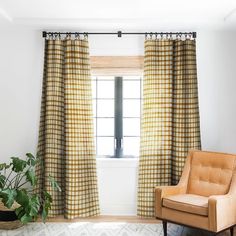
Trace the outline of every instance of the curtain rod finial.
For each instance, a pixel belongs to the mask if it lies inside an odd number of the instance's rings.
[[[197,37],[197,33],[195,32],[193,32],[193,38],[196,38]]]
[[[45,38],[46,38],[47,34],[47,32],[45,31],[42,32],[42,37]]]

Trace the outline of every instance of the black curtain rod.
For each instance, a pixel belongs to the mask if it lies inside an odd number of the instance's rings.
[[[120,31],[116,32],[82,32],[84,33],[78,32],[49,32],[43,31],[42,33],[42,37],[45,38],[48,36],[61,35],[117,35],[118,37],[122,37],[122,35],[156,35],[165,36],[163,35],[174,36],[172,35],[181,36],[183,35],[190,36],[190,35],[194,38],[196,38],[196,32],[144,32],[124,32]]]

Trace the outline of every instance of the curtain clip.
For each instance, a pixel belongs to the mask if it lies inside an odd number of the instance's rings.
[[[75,34],[75,39],[80,39],[80,35],[77,31]]]
[[[84,39],[87,40],[88,38],[88,33],[86,32],[84,32]]]

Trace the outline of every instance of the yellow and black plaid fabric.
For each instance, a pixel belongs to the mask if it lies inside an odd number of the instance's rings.
[[[38,191],[47,190],[53,197],[53,201],[52,208],[49,215],[54,216],[63,214],[66,218],[71,219],[78,217],[87,217],[99,214],[99,208],[96,169],[92,113],[92,100],[90,66],[88,42],[86,39],[82,40],[77,39],[73,40],[69,39],[61,40],[45,40],[45,56],[43,86],[38,149],[39,153],[43,159],[44,167],[37,166],[36,173],[39,178]],[[48,180],[49,175],[53,177],[62,188],[62,192],[53,191]]]
[[[142,115],[139,172],[138,201],[138,216],[149,217],[154,216],[154,190],[155,186],[176,184],[180,178],[187,154],[190,148],[200,149],[201,145],[200,140],[200,128],[198,98],[198,93],[196,63],[196,55],[195,40],[191,40],[151,39],[147,39],[145,43],[144,72],[143,101],[143,108]]]

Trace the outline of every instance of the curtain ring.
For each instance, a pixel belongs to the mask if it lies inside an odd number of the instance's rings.
[[[66,35],[66,39],[69,40],[71,39],[71,33],[67,32]]]
[[[84,32],[84,40],[87,40],[88,38],[88,33],[86,32]]]
[[[147,32],[146,34],[145,32],[145,40],[147,40],[148,36]]]
[[[153,33],[151,31],[150,34],[150,39],[152,40]]]
[[[53,40],[53,33],[49,33],[49,39]]]
[[[75,39],[78,40],[80,39],[80,35],[77,31],[75,34]]]
[[[163,32],[161,32],[161,33],[160,36],[161,34],[161,39],[163,39]]]

